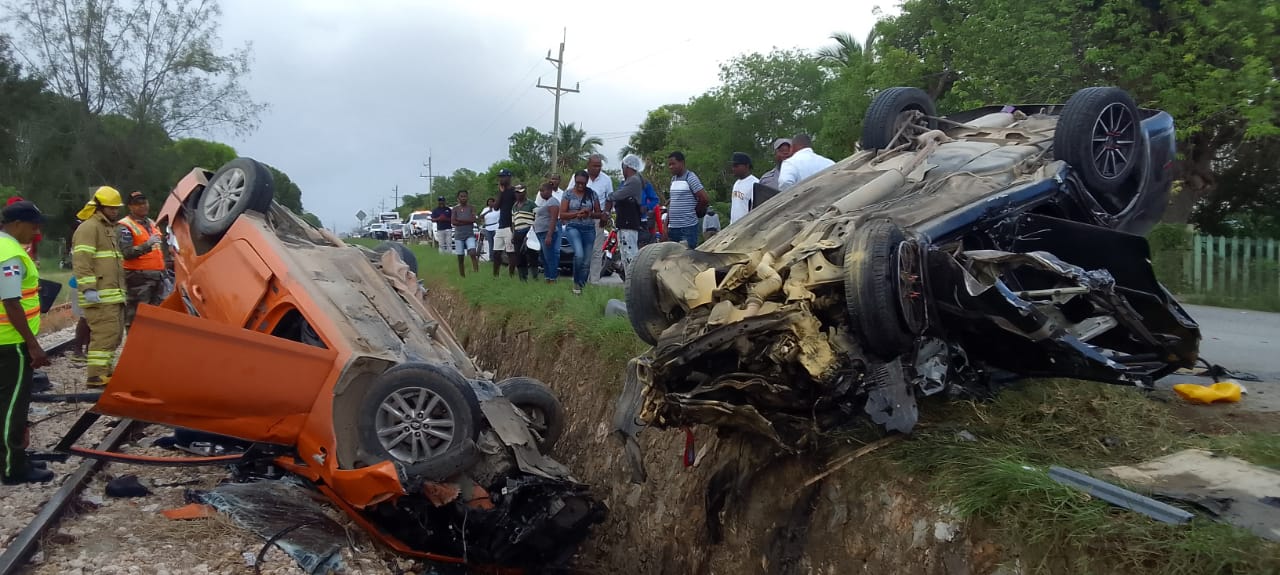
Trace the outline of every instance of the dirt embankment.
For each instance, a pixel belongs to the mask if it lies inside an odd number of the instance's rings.
[[[793,573],[962,574],[991,572],[999,551],[924,499],[922,483],[892,472],[890,464],[869,456],[806,487],[806,482],[821,472],[826,458],[777,457],[758,440],[737,436],[718,437],[712,428],[694,428],[697,465],[686,469],[682,463],[686,435],[680,430],[647,430],[641,435],[649,477],[645,485],[631,485],[619,441],[610,432],[613,402],[621,386],[622,365],[600,360],[590,346],[568,337],[552,344],[538,342],[518,326],[506,326],[469,307],[459,295],[437,286],[429,296],[456,331],[465,348],[500,378],[521,375],[537,378],[551,385],[564,403],[570,419],[556,454],[610,506],[609,520],[596,529],[577,566],[590,573]]]

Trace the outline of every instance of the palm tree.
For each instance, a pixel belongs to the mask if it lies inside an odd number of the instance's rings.
[[[561,172],[569,171],[585,164],[589,156],[598,152],[599,147],[603,145],[602,139],[595,136],[588,137],[585,130],[579,128],[573,123],[561,125],[558,137],[558,149],[557,170]]]
[[[829,37],[836,42],[836,46],[829,46],[819,49],[816,54],[817,58],[825,63],[839,67],[851,67],[859,63],[871,62],[874,58],[873,45],[878,36],[874,27],[869,33],[865,43],[860,44],[850,33],[834,33]]]

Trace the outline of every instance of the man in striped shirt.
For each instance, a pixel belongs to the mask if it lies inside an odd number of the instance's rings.
[[[697,214],[699,207],[706,208],[710,203],[702,183],[695,173],[686,169],[684,153],[675,151],[668,155],[667,164],[672,176],[672,181],[668,197],[669,202],[667,228],[669,241],[683,241],[692,249],[698,245],[701,218]]]

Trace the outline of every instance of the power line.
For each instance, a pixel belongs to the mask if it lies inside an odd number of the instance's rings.
[[[479,132],[482,136],[487,134],[488,130],[514,106],[523,96],[527,94],[532,87],[527,85],[527,80],[542,62],[536,60],[529,69],[513,87],[507,91],[516,95],[507,101],[501,112],[490,117],[490,122]],[[523,86],[523,91],[515,92]]]

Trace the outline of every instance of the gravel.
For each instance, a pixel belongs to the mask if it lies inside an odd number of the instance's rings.
[[[173,521],[162,516],[159,511],[187,504],[183,494],[189,489],[209,490],[230,476],[226,467],[158,467],[109,463],[92,479],[75,506],[46,537],[24,572],[34,574],[227,574],[254,573],[252,563],[266,541],[236,526],[221,514],[207,519]],[[32,518],[82,460],[73,456],[65,463],[48,463],[58,478],[47,484],[0,486],[0,541],[2,550]],[[347,528],[352,544],[344,550],[344,562],[350,573],[401,573],[418,565],[374,545],[363,531],[333,507],[331,515]],[[76,419],[93,404],[32,404],[30,448],[51,451]],[[53,385],[52,393],[86,393],[84,368],[67,357],[58,357],[45,369]],[[122,452],[174,457],[175,453],[150,446],[153,441],[170,433],[168,428],[151,425],[126,440]],[[153,493],[147,497],[126,499],[106,497],[105,485],[111,478],[128,474],[136,475]],[[287,554],[274,546],[263,558],[262,574],[304,574]],[[110,431],[106,423],[113,418],[103,418],[77,442],[83,446],[95,446]],[[40,338],[49,347],[74,335],[70,328]]]

